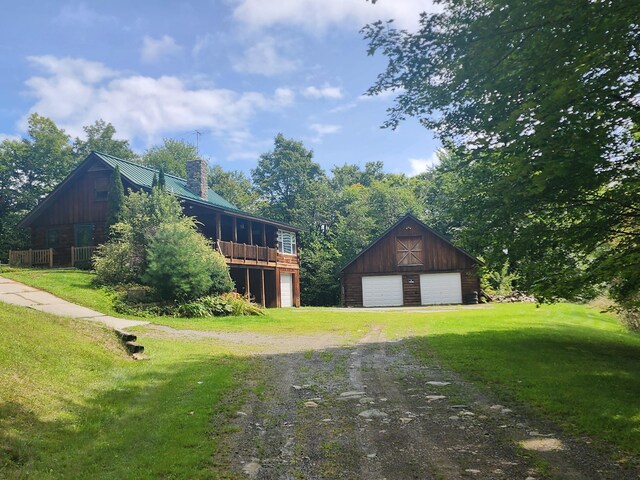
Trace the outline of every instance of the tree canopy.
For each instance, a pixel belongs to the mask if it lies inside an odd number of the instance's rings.
[[[383,52],[389,64],[368,92],[373,95],[390,90],[399,92],[385,125],[392,128],[409,116],[418,118],[423,125],[433,130],[450,150],[450,157],[431,176],[440,189],[429,193],[438,209],[432,212],[441,224],[486,251],[492,258],[508,255],[515,267],[526,271],[521,281],[541,297],[573,296],[599,282],[607,282],[621,302],[638,302],[638,282],[628,267],[637,268],[640,259],[638,194],[639,188],[640,63],[638,57],[640,30],[637,20],[637,1],[623,0],[617,2],[560,0],[535,0],[526,2],[443,0],[441,13],[421,15],[418,32],[399,31],[378,21],[362,30],[370,45],[369,53]]]

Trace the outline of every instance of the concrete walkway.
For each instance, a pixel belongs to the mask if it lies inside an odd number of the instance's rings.
[[[121,330],[125,330],[130,327],[149,324],[149,322],[123,319],[109,316],[85,307],[79,306],[61,299],[49,293],[0,276],[0,301],[5,303],[27,307],[36,310],[60,316],[82,319],[101,323],[114,329]]]

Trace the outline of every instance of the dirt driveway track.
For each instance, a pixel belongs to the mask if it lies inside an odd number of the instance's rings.
[[[640,479],[638,467],[622,467],[591,447],[586,438],[571,438],[561,435],[558,428],[513,405],[503,405],[498,399],[488,398],[455,374],[441,367],[434,356],[427,365],[411,355],[413,341],[385,342],[381,328],[374,327],[356,346],[267,355],[259,358],[260,366],[247,381],[255,385],[267,383],[266,389],[257,389],[235,417],[236,430],[226,448],[228,458],[222,462],[242,478],[269,479],[521,479]]]

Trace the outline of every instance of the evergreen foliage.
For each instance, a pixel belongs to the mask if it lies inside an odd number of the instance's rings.
[[[161,190],[165,190],[166,186],[166,181],[164,171],[162,167],[159,170],[157,185]]]
[[[106,230],[110,237],[111,233],[111,227],[117,223],[120,219],[121,212],[125,199],[124,188],[122,182],[119,166],[116,166],[111,175],[108,190],[108,200],[107,213]]]

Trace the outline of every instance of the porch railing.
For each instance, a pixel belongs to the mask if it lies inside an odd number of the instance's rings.
[[[71,249],[71,266],[74,267],[78,263],[89,263],[93,255],[95,248],[95,246],[76,247],[72,246]]]
[[[53,249],[34,250],[25,250],[17,251],[9,250],[9,264],[12,266],[46,266],[53,267]]]
[[[277,249],[255,245],[250,245],[218,240],[217,245],[218,249],[222,255],[231,260],[242,261],[246,262],[250,261],[270,263],[275,263],[277,260]]]

